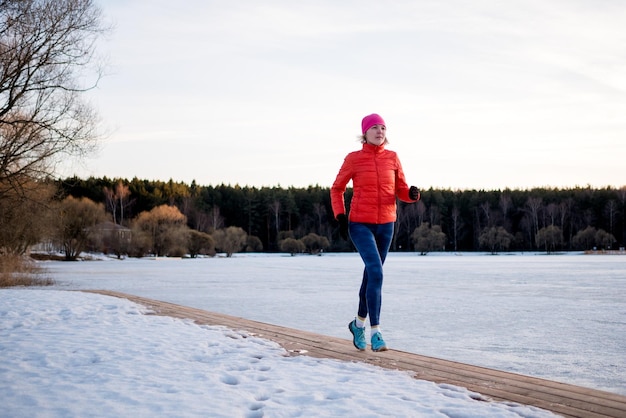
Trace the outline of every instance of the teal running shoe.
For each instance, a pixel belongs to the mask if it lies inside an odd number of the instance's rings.
[[[377,332],[372,335],[371,340],[371,346],[373,351],[378,352],[383,351],[387,351],[388,349],[384,341],[380,332]]]
[[[361,351],[365,350],[367,345],[365,335],[365,328],[360,328],[356,326],[356,319],[348,323],[348,327],[353,336],[353,343],[356,348]]]

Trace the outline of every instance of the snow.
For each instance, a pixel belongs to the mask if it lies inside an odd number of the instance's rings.
[[[57,285],[48,289],[0,289],[0,416],[66,417],[83,416],[456,416],[460,417],[549,416],[547,412],[526,406],[476,401],[480,396],[464,389],[416,380],[407,374],[358,363],[288,356],[274,343],[219,327],[199,326],[187,321],[149,315],[145,309],[126,300],[66,290],[89,289],[113,290],[269,323],[349,339],[346,325],[354,316],[362,263],[357,254],[326,254],[322,257],[242,254],[232,258],[186,259],[136,259],[78,262],[41,262]],[[383,334],[391,348],[626,394],[626,298],[626,258],[621,256],[469,255],[418,255],[392,253],[386,261],[382,320]]]
[[[276,343],[221,327],[197,325],[190,321],[151,315],[147,309],[130,301],[101,295],[48,289],[0,289],[0,414],[4,417],[116,417],[129,416],[241,417],[350,416],[369,417],[392,416],[473,417],[547,417],[555,415],[537,408],[515,404],[479,401],[481,396],[462,388],[413,379],[407,372],[385,370],[371,365],[302,356],[291,357]]]
[[[626,290],[626,257],[593,255],[534,255],[430,254],[424,257],[411,253],[391,253],[385,264],[385,282],[383,288],[382,329],[386,341],[391,348],[444,359],[534,376],[626,395]],[[258,321],[348,339],[347,324],[356,314],[357,294],[361,279],[362,263],[357,253],[291,257],[282,255],[238,254],[232,258],[186,259],[134,259],[72,263],[62,262],[43,263],[59,289],[108,289]]]

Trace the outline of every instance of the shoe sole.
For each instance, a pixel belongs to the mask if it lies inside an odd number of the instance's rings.
[[[378,349],[372,349],[373,352],[377,352],[388,351],[388,349],[385,345],[385,347],[382,347]]]
[[[348,328],[349,330],[353,336],[353,344],[357,350],[361,351],[365,351],[366,348],[360,348],[354,343],[354,339],[355,335],[350,325],[353,323],[351,322],[348,324]]]

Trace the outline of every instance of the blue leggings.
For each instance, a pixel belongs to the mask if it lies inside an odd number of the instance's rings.
[[[394,222],[382,224],[371,224],[350,222],[349,229],[351,239],[359,253],[365,265],[361,287],[359,293],[359,301],[358,316],[365,319],[369,313],[370,325],[375,326],[379,325],[382,298],[383,268],[384,262],[392,241],[394,230]]]

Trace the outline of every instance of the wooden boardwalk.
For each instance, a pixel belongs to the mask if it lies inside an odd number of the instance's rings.
[[[117,292],[93,290],[91,292],[128,299],[151,309],[155,314],[180,318],[191,319],[200,324],[225,326],[232,329],[245,331],[256,336],[277,342],[292,355],[305,355],[320,358],[329,358],[350,361],[360,361],[386,368],[410,371],[419,379],[460,386],[482,395],[477,400],[509,401],[526,405],[531,405],[548,410],[563,416],[584,418],[607,417],[626,418],[626,396],[528,376],[500,371],[396,350],[374,353],[369,350],[362,352],[356,350],[353,346],[351,340],[331,337],[221,314]]]

